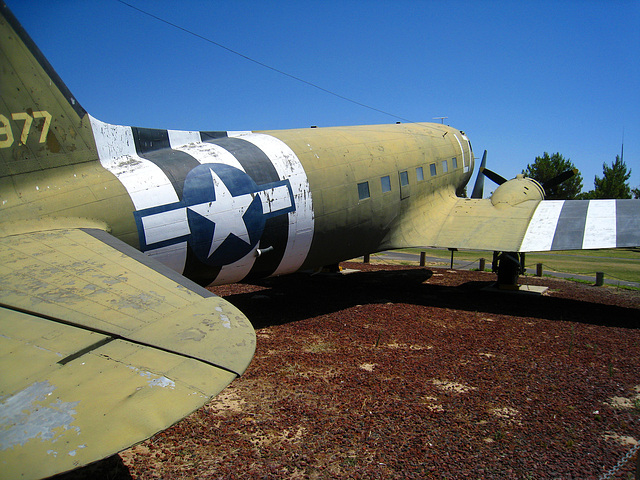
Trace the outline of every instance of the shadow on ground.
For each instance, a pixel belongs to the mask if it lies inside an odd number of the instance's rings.
[[[112,456],[77,469],[50,477],[49,480],[83,480],[87,479],[96,480],[133,480],[128,468],[123,462],[120,456],[116,454]]]
[[[563,298],[553,295],[540,295],[505,293],[488,289],[494,282],[494,276],[485,281],[473,280],[450,286],[429,282],[433,274],[431,270],[419,268],[418,269],[386,270],[345,274],[310,275],[298,274],[268,279],[253,283],[264,288],[257,292],[228,295],[224,297],[246,314],[256,329],[286,323],[335,312],[357,305],[381,303],[402,303],[483,313],[535,318],[630,328],[640,328],[640,317],[637,309],[580,299],[579,292],[576,298]],[[585,291],[584,297],[597,298],[604,292],[585,285],[576,285]],[[550,286],[553,291],[553,282],[549,281]],[[457,273],[460,278],[465,273]]]

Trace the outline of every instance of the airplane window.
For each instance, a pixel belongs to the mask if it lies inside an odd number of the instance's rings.
[[[447,173],[448,171],[448,164],[447,160],[443,160],[445,161],[442,161],[442,167],[443,173]]]
[[[408,172],[406,171],[402,171],[404,172],[400,172],[400,182],[402,187],[409,185]]]
[[[369,185],[368,182],[361,182],[363,183],[358,183],[358,189],[359,199],[362,200],[366,199],[370,197]]]
[[[390,176],[383,176],[385,177],[381,177],[381,183],[382,191],[383,193],[391,191],[391,189]]]
[[[452,158],[452,163],[453,169],[457,169],[458,167],[457,158],[455,157]]]
[[[433,163],[431,164],[430,165],[430,175],[432,176],[436,176],[437,172],[436,171],[436,165],[437,164]]]
[[[424,180],[424,178],[423,167],[417,167],[416,170],[417,181],[419,182]]]

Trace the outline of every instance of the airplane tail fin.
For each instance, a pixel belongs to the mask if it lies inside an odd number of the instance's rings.
[[[97,158],[96,150],[88,115],[76,100],[35,44],[5,4],[0,1],[0,89],[0,177],[89,161]]]

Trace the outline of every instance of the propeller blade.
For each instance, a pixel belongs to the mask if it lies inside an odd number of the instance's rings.
[[[483,155],[479,169],[474,186],[471,197],[469,198],[476,199],[483,199],[484,177],[481,173],[485,167],[487,154],[487,150],[485,150]]]
[[[499,185],[501,185],[507,181],[505,178],[498,174],[486,168],[481,168],[481,172],[488,178],[494,182]]]
[[[551,187],[558,185],[569,179],[578,173],[578,169],[571,169],[573,170],[568,170],[542,183],[543,188],[546,190]]]

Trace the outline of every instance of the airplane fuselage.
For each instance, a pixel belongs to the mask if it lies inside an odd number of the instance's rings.
[[[455,193],[467,183],[473,169],[473,156],[468,138],[460,131],[441,124],[404,124],[300,129],[257,132],[189,132],[108,125],[86,115],[76,140],[95,152],[76,164],[16,174],[1,186],[3,218],[17,229],[25,229],[47,218],[65,219],[73,225],[97,226],[202,284],[226,283],[320,267],[368,253],[407,246],[402,229],[412,224],[402,221],[409,211],[437,211],[438,200],[455,198]],[[13,119],[8,122],[15,140],[24,126]],[[28,141],[11,149],[29,155]],[[35,128],[25,138],[38,136]]]

